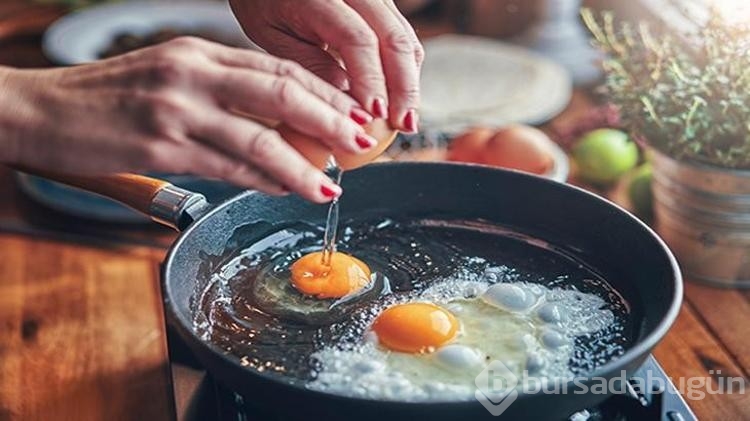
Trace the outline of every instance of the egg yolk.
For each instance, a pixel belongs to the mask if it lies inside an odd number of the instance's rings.
[[[370,283],[371,271],[365,263],[352,256],[338,252],[332,253],[329,265],[323,264],[323,251],[308,254],[297,260],[291,267],[291,278],[293,286],[304,294],[320,298],[340,298],[360,290]]]
[[[376,334],[380,344],[391,350],[409,353],[420,353],[431,352],[455,338],[459,325],[454,315],[439,306],[428,303],[407,303],[390,307],[381,313],[374,322],[372,329]]]

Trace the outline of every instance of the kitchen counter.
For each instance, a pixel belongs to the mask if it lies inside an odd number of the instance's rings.
[[[43,209],[32,203],[16,190],[9,170],[0,167],[0,343],[0,420],[171,420],[175,417],[159,285],[158,266],[166,251],[165,246],[174,235],[165,230],[145,227],[78,229],[86,224]],[[675,382],[688,377],[747,377],[750,370],[750,292],[717,289],[687,282],[685,303],[673,328],[655,351],[656,358]],[[750,390],[747,394],[707,395],[703,400],[687,400],[699,418],[724,420],[747,419],[750,413]],[[46,65],[38,50],[39,39],[32,32],[0,43],[0,63],[29,66]],[[579,92],[561,120],[580,112],[588,103]],[[0,5],[0,21],[4,11]]]

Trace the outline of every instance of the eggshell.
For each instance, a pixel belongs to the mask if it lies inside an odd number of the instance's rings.
[[[480,159],[482,163],[507,168],[538,174],[544,174],[553,166],[553,158],[548,148],[549,137],[541,131],[532,127],[520,125],[512,125],[497,131],[487,142],[484,150]]]
[[[286,141],[316,167],[321,169],[325,169],[328,159],[332,155],[332,151],[329,147],[317,140],[311,137],[301,133],[284,124],[276,126],[276,129]]]
[[[532,127],[523,125],[511,125],[496,131],[488,128],[474,128],[456,137],[450,142],[447,159],[451,161],[475,163],[519,170],[537,174],[544,174],[553,166],[553,158],[548,146],[549,138],[541,131]]]
[[[360,167],[372,161],[384,152],[392,143],[398,134],[397,130],[392,129],[387,121],[382,119],[377,119],[365,126],[366,133],[375,138],[379,143],[370,151],[363,154],[355,154],[339,152],[335,152],[334,155],[340,167],[345,170],[348,170]]]
[[[447,159],[450,161],[474,163],[483,163],[479,161],[485,151],[487,142],[493,135],[494,131],[492,129],[479,127],[470,130],[459,135],[451,140],[448,147]]]
[[[315,166],[321,169],[325,168],[329,157],[333,154],[341,169],[348,170],[360,167],[374,160],[390,146],[398,132],[390,127],[386,120],[377,119],[365,126],[366,133],[378,140],[378,144],[369,152],[362,154],[356,154],[339,151],[334,151],[322,142],[299,132],[284,124],[277,126],[276,129],[286,141],[310,161]]]

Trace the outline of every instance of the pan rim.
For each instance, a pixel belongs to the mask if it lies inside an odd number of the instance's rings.
[[[508,173],[515,177],[533,179],[537,182],[569,189],[572,193],[581,194],[605,206],[611,207],[653,239],[668,261],[672,274],[673,291],[668,309],[653,329],[620,356],[598,367],[583,378],[588,379],[604,377],[607,372],[618,372],[648,353],[661,341],[671,328],[679,314],[683,300],[683,278],[677,259],[661,237],[652,228],[620,206],[594,193],[577,186],[514,170],[474,164],[443,162],[381,162],[368,165],[368,167],[400,166],[417,167],[469,167],[481,169],[482,171]],[[417,407],[441,405],[474,405],[478,402],[473,399],[422,401],[409,401],[389,400],[353,397],[311,389],[299,384],[291,383],[272,373],[260,372],[241,365],[238,359],[227,354],[214,344],[199,338],[194,332],[192,320],[186,320],[181,313],[176,311],[172,303],[168,275],[171,271],[174,258],[184,242],[201,224],[234,203],[254,195],[263,194],[256,191],[246,191],[222,203],[217,205],[182,232],[170,249],[165,258],[162,283],[164,290],[163,302],[170,319],[178,321],[180,331],[186,333],[202,346],[236,369],[284,387],[290,388],[325,399],[336,399],[354,403],[400,405],[406,407]],[[551,384],[572,386],[577,378],[556,379]],[[527,399],[540,393],[525,393],[519,390],[518,399]]]

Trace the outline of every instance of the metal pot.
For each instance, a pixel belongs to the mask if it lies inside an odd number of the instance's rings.
[[[653,157],[653,189],[656,230],[670,246],[677,256],[683,269],[691,279],[723,287],[750,288],[750,171],[721,168],[693,162],[680,162],[654,150]]]

